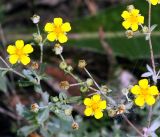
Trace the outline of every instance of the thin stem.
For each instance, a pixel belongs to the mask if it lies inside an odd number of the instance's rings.
[[[41,52],[40,53],[40,63],[43,63],[43,44],[45,43],[41,42],[39,43],[40,49]],[[40,29],[39,30],[39,26],[40,25],[36,24],[38,35],[41,36]]]
[[[123,119],[136,131],[141,137],[143,137],[143,135],[133,124],[123,113],[122,115]]]
[[[153,68],[154,73],[156,73],[155,64],[154,55],[152,42],[151,37],[151,3],[149,2],[148,18],[148,22],[149,36],[149,45],[151,57],[152,68]],[[153,106],[149,107],[148,122],[148,129],[150,127],[152,116],[152,107]]]

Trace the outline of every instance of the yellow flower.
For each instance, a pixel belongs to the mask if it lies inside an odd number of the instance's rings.
[[[159,94],[159,92],[157,86],[150,86],[148,85],[148,81],[147,79],[143,79],[139,81],[139,85],[136,85],[131,88],[131,93],[132,93],[136,96],[135,103],[137,105],[141,107],[144,106],[145,103],[149,105],[150,106],[154,104],[155,102],[155,98],[154,96]]]
[[[20,62],[24,65],[28,65],[26,64],[30,63],[30,57],[29,59],[28,54],[33,52],[33,49],[31,45],[29,44],[24,45],[24,41],[22,40],[17,40],[15,43],[15,45],[9,45],[7,49],[7,51],[10,55],[9,56],[9,62],[12,64],[16,64],[14,63]]]
[[[138,29],[138,25],[144,24],[144,17],[139,14],[139,10],[137,9],[133,9],[135,8],[132,9],[128,11],[125,10],[121,15],[124,20],[122,24],[122,26],[126,29],[127,29],[131,28],[133,32],[134,31],[137,31]]]
[[[103,116],[102,110],[103,111],[105,108],[106,110],[106,102],[105,100],[101,100],[101,98],[99,94],[95,94],[97,95],[93,95],[92,98],[85,98],[84,103],[86,106],[86,110],[85,108],[84,114],[87,116],[93,116],[93,114],[95,118],[98,119],[102,118]]]
[[[159,2],[160,4],[160,0],[148,0],[150,1],[152,5],[157,5]]]
[[[48,23],[46,24],[44,29],[45,29],[46,32],[48,32],[47,38],[48,40],[53,42],[53,41],[57,40],[61,43],[63,43],[67,42],[68,39],[66,35],[67,33],[65,32],[69,32],[71,29],[70,23],[68,22],[63,23],[63,22],[62,18],[54,18],[53,23]]]

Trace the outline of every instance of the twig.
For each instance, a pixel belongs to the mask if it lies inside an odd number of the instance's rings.
[[[9,111],[6,110],[0,107],[0,113],[1,113],[10,117],[14,119],[15,120],[20,120],[22,118],[18,116]]]
[[[132,123],[123,113],[122,116],[127,123],[138,133],[141,137],[143,137],[143,135]]]

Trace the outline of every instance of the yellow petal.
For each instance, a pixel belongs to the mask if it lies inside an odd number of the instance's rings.
[[[70,23],[67,22],[63,24],[62,27],[62,31],[65,32],[69,32],[71,29]]]
[[[149,94],[152,95],[158,95],[159,93],[157,86],[152,86],[150,87],[149,88]]]
[[[84,103],[86,106],[90,106],[91,104],[91,99],[89,98],[85,98]]]
[[[98,110],[96,110],[94,114],[95,118],[98,119],[102,118],[103,116],[103,115],[102,111]]]
[[[52,32],[54,30],[54,26],[53,23],[47,23],[45,26],[44,30],[48,32]]]
[[[60,43],[64,43],[67,42],[68,39],[66,35],[64,34],[60,34],[58,37],[58,39]]]
[[[23,48],[24,44],[24,41],[22,40],[18,40],[15,42],[16,48],[20,49]]]
[[[124,17],[122,18],[126,19],[130,17],[130,13],[127,11],[123,11],[123,14],[122,12],[121,17]]]
[[[139,81],[139,86],[144,89],[148,88],[148,80],[147,79],[143,79]]]
[[[10,54],[15,54],[16,50],[16,47],[12,45],[9,45],[7,49],[7,52]]]
[[[142,16],[138,16],[138,23],[139,23],[143,24],[144,22],[144,17]]]
[[[30,58],[27,56],[23,55],[20,59],[20,60],[23,65],[28,65],[26,64],[30,63]]]
[[[63,21],[62,18],[54,18],[54,25],[59,26],[61,26]]]
[[[135,99],[135,103],[136,105],[141,107],[144,106],[145,101],[143,97],[144,96],[139,96]]]
[[[150,0],[150,1],[152,4],[153,5],[157,5],[159,0]]]
[[[106,109],[106,101],[104,100],[99,103],[101,104],[99,104],[101,109]]]
[[[131,23],[127,21],[124,21],[122,24],[122,25],[125,29],[129,29],[131,25]]]
[[[13,64],[17,63],[18,59],[18,56],[16,55],[10,55],[9,57],[9,61],[12,65]]]
[[[146,99],[146,103],[150,106],[154,104],[155,102],[155,98],[152,96],[148,96]]]
[[[134,23],[136,24],[132,24],[131,27],[132,31],[137,31],[138,29],[138,24]]]
[[[91,108],[86,108],[84,112],[85,115],[87,116],[91,116],[93,112]]]
[[[52,32],[53,33],[49,33],[47,36],[47,38],[49,41],[53,41],[52,42],[56,40],[57,36],[56,38],[56,34]]]
[[[23,53],[28,54],[28,53],[32,53],[33,51],[33,47],[29,44],[28,44],[24,46],[23,49]]]
[[[139,10],[137,9],[133,9],[131,12],[132,15],[137,16],[139,14]]]
[[[137,85],[133,86],[131,89],[131,93],[137,95],[140,93],[140,87]]]
[[[97,102],[101,100],[101,96],[98,94],[97,94],[93,96],[92,99]]]

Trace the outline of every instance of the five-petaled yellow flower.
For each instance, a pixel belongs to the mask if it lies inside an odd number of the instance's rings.
[[[30,63],[30,57],[29,59],[28,54],[33,52],[33,47],[29,44],[24,45],[24,41],[22,40],[17,40],[15,43],[15,45],[9,45],[7,49],[7,51],[10,55],[9,56],[9,62],[12,64],[16,64],[14,63],[20,62],[24,65],[28,65],[26,64]]]
[[[97,95],[94,95],[90,98],[85,98],[84,103],[86,106],[86,110],[85,108],[84,114],[87,116],[93,116],[93,114],[95,118],[98,119],[102,118],[103,116],[102,110],[103,111],[105,108],[106,110],[106,102],[105,100],[101,100],[101,98],[99,94],[95,94]]]
[[[144,17],[139,14],[139,10],[137,9],[133,9],[135,8],[132,9],[128,11],[125,10],[121,15],[122,16],[124,20],[122,24],[122,26],[126,29],[127,29],[131,28],[133,32],[134,31],[137,31],[138,29],[138,25],[144,24]]]
[[[53,23],[48,23],[46,24],[44,29],[45,29],[46,32],[48,32],[47,38],[48,40],[53,42],[53,41],[57,40],[61,43],[63,43],[67,42],[68,38],[67,37],[67,31],[68,33],[71,29],[70,23],[68,22],[63,23],[63,22],[62,18],[54,18]]]
[[[157,86],[150,86],[148,85],[148,81],[147,79],[143,79],[139,81],[139,85],[136,85],[131,88],[131,93],[132,93],[136,96],[135,103],[137,105],[141,107],[144,106],[145,103],[149,105],[150,106],[154,104],[155,102],[155,98],[154,96],[159,94],[159,92]]]
[[[148,0],[150,1],[152,5],[157,5],[159,2],[160,4],[160,0]]]

